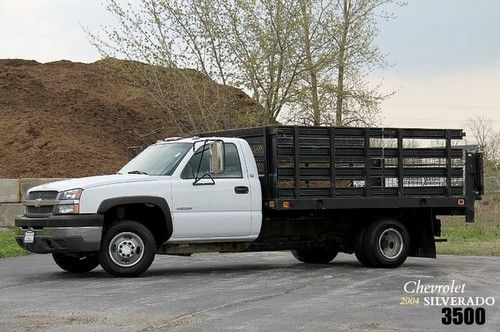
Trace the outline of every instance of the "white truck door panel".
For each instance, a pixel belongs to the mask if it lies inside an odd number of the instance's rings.
[[[236,194],[235,187],[248,187],[248,183],[247,179],[215,179],[215,184],[211,185],[193,185],[193,180],[178,180],[173,183],[174,201],[173,219],[174,225],[174,230],[173,237],[176,239],[186,238],[237,237],[246,237],[250,235],[252,218],[250,193],[244,194]]]
[[[247,239],[251,236],[253,209],[251,188],[245,165],[241,164],[243,157],[238,143],[225,143],[226,159],[226,169],[224,173],[214,177],[214,183],[206,178],[200,181],[197,185],[193,184],[194,179],[187,176],[190,165],[198,165],[199,159],[194,162],[195,156],[188,162],[182,163],[183,173],[174,175],[172,181],[172,193],[173,205],[171,209],[173,216],[173,233],[171,241],[185,241],[197,239],[206,240],[230,240]]]

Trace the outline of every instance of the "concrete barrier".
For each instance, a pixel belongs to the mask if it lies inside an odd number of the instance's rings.
[[[23,212],[22,203],[2,203],[4,204],[0,204],[0,227],[13,227],[14,225],[14,220],[17,216],[22,214]]]
[[[22,201],[26,199],[27,190],[31,188],[42,184],[62,180],[61,178],[25,178],[21,179],[0,179],[0,227],[13,227],[15,217],[23,213],[22,208]]]
[[[19,202],[20,200],[20,191],[19,180],[17,179],[0,179],[0,203],[6,203]]]

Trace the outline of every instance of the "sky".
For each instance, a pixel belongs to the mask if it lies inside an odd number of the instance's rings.
[[[407,6],[394,8],[397,19],[379,22],[380,35],[376,39],[381,51],[385,53],[391,66],[370,74],[370,80],[376,83],[382,83],[382,89],[387,92],[396,91],[394,95],[382,105],[383,124],[388,126],[461,128],[470,116],[485,116],[491,119],[496,129],[500,131],[500,18],[500,0],[407,0]],[[89,42],[83,28],[98,32],[102,26],[113,24],[114,20],[106,11],[101,0],[0,0],[0,58],[12,58],[33,59],[43,63],[62,59],[84,62],[92,62],[100,58],[99,54]]]
[[[500,0],[409,0],[405,7],[394,9],[399,17],[387,22],[381,22],[379,27],[381,31],[378,42],[380,49],[388,54],[388,59],[393,65],[384,71],[373,75],[379,79],[384,78],[383,85],[386,91],[396,91],[395,95],[383,105],[383,113],[386,124],[417,127],[462,127],[467,118],[473,116],[483,116],[491,118],[496,129],[500,131],[500,19]]]

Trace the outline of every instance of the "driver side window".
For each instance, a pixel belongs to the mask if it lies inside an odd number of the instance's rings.
[[[225,157],[225,163],[224,172],[219,174],[212,174],[212,178],[242,178],[242,174],[241,165],[236,145],[232,143],[224,143]],[[210,171],[210,154],[208,148],[203,154],[203,158],[200,166],[200,159],[202,155],[201,150],[204,147],[200,147],[197,151],[197,153],[193,155],[181,173],[181,179],[194,179],[196,170],[200,167],[198,178]]]

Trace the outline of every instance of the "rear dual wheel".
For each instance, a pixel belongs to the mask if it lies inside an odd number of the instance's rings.
[[[410,237],[406,228],[401,222],[391,219],[382,219],[371,224],[364,229],[359,236],[355,252],[357,258],[361,264],[371,267],[380,267],[391,268],[399,266],[405,261],[409,253],[410,245]]]
[[[301,262],[311,264],[326,264],[332,261],[338,254],[338,250],[334,247],[326,246],[320,247],[310,247],[297,249],[291,251],[294,257]]]

